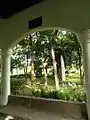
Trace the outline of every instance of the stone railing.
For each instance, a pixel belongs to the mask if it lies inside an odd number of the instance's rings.
[[[74,117],[87,118],[87,114],[86,105],[85,103],[77,102],[68,102],[59,100],[49,99],[39,98],[35,97],[17,96],[11,95],[13,96],[9,96],[9,103],[7,104],[11,105],[20,106],[25,106],[25,107],[37,109],[42,110],[48,111],[61,114],[61,115],[70,117]]]

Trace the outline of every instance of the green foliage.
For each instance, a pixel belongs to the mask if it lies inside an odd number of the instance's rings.
[[[59,90],[55,90],[57,89],[55,87],[51,87],[51,86],[46,87],[42,84],[35,84],[31,86],[25,87],[25,83],[21,81],[13,81],[12,84],[13,82],[12,87],[12,92],[11,90],[12,94],[18,95],[17,94],[21,95],[25,95],[38,97],[47,98],[54,99],[58,99],[68,101],[73,101],[86,102],[86,92],[84,88],[80,85],[76,85],[75,83],[70,84],[72,83],[65,84],[65,83],[60,84],[60,86]]]
[[[14,68],[23,68],[27,71],[26,69],[27,67],[32,65],[32,62],[34,65],[33,70],[35,73],[36,79],[44,76],[42,71],[49,68],[50,70],[51,71],[47,72],[47,75],[52,75],[53,78],[54,75],[53,70],[52,65],[53,67],[52,60],[51,52],[52,38],[53,40],[53,45],[55,53],[55,60],[57,64],[57,68],[58,76],[60,75],[60,56],[62,55],[64,59],[65,63],[65,67],[67,70],[73,67],[71,66],[73,66],[76,68],[80,68],[82,64],[82,56],[81,47],[79,43],[75,34],[69,31],[68,31],[61,29],[59,30],[57,30],[57,32],[56,36],[53,36],[54,30],[41,31],[33,33],[28,36],[22,40],[19,44],[14,47],[11,62],[11,70]],[[64,84],[63,86],[61,83],[59,91],[58,89],[57,91],[54,87],[50,87],[56,85],[49,84],[47,84],[51,86],[46,87],[41,84],[30,86],[28,83],[28,88],[23,86],[26,84],[21,80],[20,81],[18,77],[18,81],[12,81],[11,85],[12,89],[12,94],[17,94],[28,95],[32,96],[49,98],[65,100],[74,101],[85,101],[85,90],[80,86],[76,85],[76,87],[73,85],[68,85]],[[45,79],[40,78],[43,79],[39,82],[43,84]],[[51,77],[52,81],[51,82],[55,84],[54,80]],[[70,75],[69,78],[70,78],[69,80],[66,78],[67,81],[71,80]],[[50,79],[48,79],[47,83],[51,83],[49,81]],[[31,69],[30,71],[29,75],[31,73]],[[26,71],[26,75],[28,75]],[[29,78],[28,76],[27,79]]]
[[[19,94],[23,94],[23,88],[25,84],[25,81],[20,79],[16,80],[12,80],[14,81],[11,80],[11,94],[12,92],[14,95]]]
[[[38,73],[42,74],[43,65],[41,64],[46,63],[47,63],[46,66],[47,69],[52,67],[53,66],[52,62],[51,51],[51,43],[53,36],[53,34],[54,30],[45,30],[47,31],[42,31],[36,32],[31,34],[25,38],[18,44],[13,48],[13,53],[11,61],[11,71],[14,68],[26,68],[26,67],[31,65],[30,59],[32,59],[32,53],[34,57],[34,63],[36,75]],[[73,65],[78,68],[80,68],[82,64],[82,56],[81,47],[78,41],[77,36],[73,33],[69,31],[62,29],[58,30],[57,29],[56,39],[55,37],[54,43],[55,57],[57,64],[58,73],[59,75],[60,61],[60,56],[62,55],[64,59],[66,69],[70,69],[72,66]]]
[[[46,88],[44,87],[43,89],[35,90],[36,91],[32,90],[32,92],[31,96],[40,97],[48,98],[57,99],[68,101],[74,101],[85,102],[86,100],[86,95],[84,89],[80,86],[76,86],[75,84],[75,87],[72,83],[72,86],[70,85],[71,86],[67,85],[64,84],[63,86],[61,85],[59,90],[54,89],[50,88]]]

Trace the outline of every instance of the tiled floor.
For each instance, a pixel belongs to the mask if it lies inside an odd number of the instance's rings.
[[[60,116],[60,114],[53,113],[44,111],[41,111],[34,109],[27,108],[19,106],[8,106],[4,107],[0,107],[0,111],[1,113],[5,113],[10,115],[15,116],[26,118],[28,118],[25,120],[29,119],[27,120],[84,120],[86,119],[74,118],[68,118]]]

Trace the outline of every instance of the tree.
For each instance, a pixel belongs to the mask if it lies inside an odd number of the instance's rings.
[[[57,67],[55,57],[54,44],[52,43],[56,40],[54,40],[57,35],[52,34],[54,33],[53,30],[49,30],[47,31],[43,31],[39,32],[39,39],[37,48],[38,56],[41,54],[42,66],[44,73],[45,80],[45,84],[47,84],[46,80],[47,82],[47,68],[50,66],[52,66],[52,62],[50,61],[53,61],[53,65],[54,75],[55,80],[56,88],[59,88],[59,81],[57,73]],[[50,45],[51,42],[51,47]],[[38,47],[39,45],[39,49]],[[51,51],[51,55],[50,53]]]
[[[59,89],[59,80],[57,72],[57,63],[55,57],[55,53],[54,49],[55,43],[57,41],[55,41],[58,31],[59,30],[55,30],[52,35],[51,44],[51,52],[53,64],[54,75],[56,87],[56,89]]]
[[[17,71],[17,75],[18,73],[18,68],[21,69],[24,67],[23,61],[24,59],[22,55],[22,50],[20,45],[16,45],[13,49],[12,55],[11,58],[11,72],[13,75],[13,69],[16,69]]]
[[[75,43],[74,48],[77,54],[76,59],[76,67],[78,67],[80,71],[80,76],[81,84],[84,84],[84,71],[82,69],[83,63],[82,54],[82,50],[79,42],[76,36],[75,35],[74,33],[73,37],[75,41]]]
[[[37,33],[38,39],[36,46],[36,51],[35,58],[36,62],[35,60],[35,65],[37,68],[36,69],[37,73],[39,69],[41,70],[42,68],[42,72],[41,75],[44,76],[44,84],[47,85],[47,75],[48,77],[47,70],[49,68],[51,68],[52,64],[51,54],[49,53],[51,53],[50,42],[51,35],[51,31],[41,31]],[[40,75],[40,70],[39,73]]]
[[[66,77],[65,79],[65,68],[63,56],[61,54],[61,59],[60,57],[61,61],[61,77],[62,81],[65,81]]]
[[[19,66],[19,68],[23,67],[26,75],[29,74],[31,77],[30,81],[32,81],[32,83],[35,81],[36,77],[40,77],[44,76],[44,84],[47,85],[47,79],[49,74],[48,69],[51,69],[51,71],[53,66],[53,73],[52,71],[54,77],[55,83],[57,90],[59,87],[59,79],[61,80],[65,80],[65,70],[68,70],[72,68],[72,65],[76,67],[76,68],[80,68],[80,76],[83,76],[81,75],[82,71],[81,69],[82,65],[82,55],[80,45],[75,34],[69,31],[68,31],[61,29],[59,30],[53,30],[41,31],[33,33],[28,36],[21,41],[18,45],[17,50],[15,48],[13,55],[14,56],[12,60],[12,66],[15,67],[17,62],[17,69]],[[29,70],[30,73],[27,73],[28,67],[31,67],[30,72]]]
[[[29,42],[29,36],[25,37],[22,41],[19,42],[20,47],[21,45],[22,50],[21,55],[22,55],[24,59],[23,60],[24,68],[23,66],[24,70],[25,76],[25,81],[29,82],[28,81],[28,69],[30,62],[29,64],[30,54],[30,48],[29,44],[30,40]]]
[[[34,44],[35,40],[34,42],[36,35],[35,37],[35,32],[32,36],[32,33],[30,36],[31,48],[31,72],[30,70],[32,84],[33,84],[37,81],[34,80],[36,80],[35,75],[36,77],[35,72],[35,66],[34,62],[35,54],[34,48]]]

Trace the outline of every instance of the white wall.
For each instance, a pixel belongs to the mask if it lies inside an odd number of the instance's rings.
[[[16,39],[18,41],[23,37],[25,37],[29,32],[37,30],[38,29],[29,30],[28,25],[28,21],[39,16],[42,16],[43,18],[43,24],[41,28],[59,27],[66,28],[74,31],[77,32],[82,29],[89,28],[90,28],[90,1],[88,0],[53,0],[47,0],[43,2],[41,2],[41,3],[23,11],[17,14],[6,20],[1,20],[0,23],[0,48],[4,48],[8,47],[14,43],[16,43]]]

